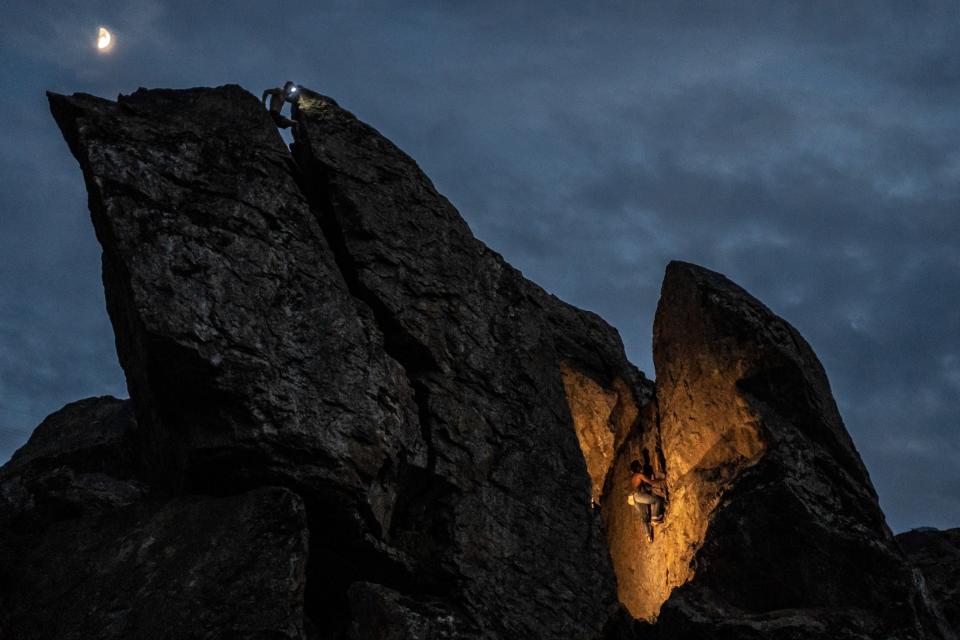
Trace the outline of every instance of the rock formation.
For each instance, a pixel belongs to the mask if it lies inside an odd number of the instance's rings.
[[[108,398],[93,398],[69,405],[40,424],[29,441],[0,471],[0,638],[15,640],[52,638],[69,639],[260,638],[301,638],[308,533],[302,499],[285,488],[265,487],[224,497],[163,495],[145,484],[137,460],[139,432],[129,402]]]
[[[662,586],[659,627],[670,638],[812,637],[827,631],[834,637],[867,638],[939,637],[940,625],[917,590],[911,573],[886,524],[871,482],[836,408],[824,370],[809,345],[794,328],[725,277],[693,265],[674,262],[667,267],[654,326],[654,359],[657,375],[658,424],[670,500],[669,520],[643,561],[646,579]]]
[[[103,247],[103,286],[132,400],[92,399],[71,405],[46,420],[0,474],[0,638],[132,637],[425,639],[454,638],[942,638],[937,621],[885,524],[865,469],[844,429],[819,362],[795,330],[721,275],[677,262],[668,268],[655,329],[656,388],[626,360],[619,335],[600,318],[565,304],[530,282],[472,235],[465,222],[406,154],[330,99],[302,88],[296,110],[295,144],[288,150],[257,99],[237,86],[210,89],[140,91],[112,102],[86,95],[50,95],[51,109],[85,176],[94,228]],[[670,498],[667,521],[648,544],[643,514],[626,504],[630,462],[645,453]]]
[[[412,475],[427,486],[401,495],[402,508],[395,516],[390,538],[417,561],[417,574],[436,576],[446,585],[459,584],[482,628],[522,636],[584,637],[599,632],[615,599],[605,545],[591,506],[591,492],[571,421],[562,374],[575,371],[609,390],[618,415],[634,415],[649,395],[649,383],[626,361],[619,335],[598,317],[575,309],[546,294],[473,237],[462,218],[409,157],[328,98],[303,89],[294,117],[302,123],[293,150],[307,192],[354,295],[371,309],[385,335],[385,350],[402,365],[416,394],[421,431],[428,450],[426,468]],[[429,531],[445,530],[441,546]]]
[[[330,100],[304,90],[295,163],[257,100],[236,86],[211,90],[138,92],[115,103],[86,96],[51,96],[51,107],[86,177],[94,223],[104,249],[104,279],[109,309],[142,436],[144,473],[169,493],[226,495],[255,486],[281,485],[303,497],[311,527],[306,614],[322,634],[348,630],[352,607],[425,607],[460,628],[517,636],[597,637],[616,603],[615,583],[564,391],[561,365],[612,389],[624,407],[646,403],[650,384],[626,361],[618,334],[596,316],[572,308],[542,291],[473,237],[463,220],[408,157]],[[407,593],[405,601],[383,595],[385,589]]]
[[[913,565],[921,572],[928,593],[950,628],[960,631],[960,528],[942,530],[926,529],[913,530],[897,535],[896,539]]]

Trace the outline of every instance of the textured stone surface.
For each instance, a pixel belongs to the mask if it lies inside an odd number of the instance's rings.
[[[895,538],[912,563],[922,574],[929,595],[950,627],[960,634],[960,527],[948,530],[918,529],[899,534]]]
[[[258,100],[237,86],[214,89],[139,91],[115,103],[85,95],[50,96],[51,108],[83,170],[90,197],[91,215],[103,248],[104,284],[121,357],[144,436],[163,454],[161,476],[182,486],[212,488],[246,480],[242,474],[285,476],[294,481],[358,495],[376,503],[376,478],[388,464],[420,455],[410,391],[398,366],[381,351],[379,331],[351,298],[314,217],[294,181],[289,154]],[[250,464],[235,465],[242,454]]]
[[[820,362],[798,332],[738,286],[718,274],[693,265],[674,262],[667,269],[653,332],[660,430],[670,501],[666,524],[643,561],[658,567],[647,579],[661,579],[663,598],[678,584],[661,612],[658,627],[668,637],[796,637],[828,632],[835,637],[903,638],[936,637],[936,625],[885,522],[865,469],[843,425]]]
[[[92,638],[107,640],[187,638],[208,639],[303,639],[303,595],[307,550],[306,516],[300,498],[283,488],[264,488],[229,498],[182,498],[160,504],[147,504],[108,511],[98,516],[64,521],[23,545],[24,552],[13,561],[16,584],[4,604],[4,627],[10,640],[44,639],[81,640]]]
[[[357,582],[352,585],[348,591],[352,621],[348,636],[350,640],[469,640],[486,636],[436,600],[417,600],[378,584]]]
[[[130,402],[102,396],[73,403],[44,420],[29,440],[0,471],[0,638],[23,640],[99,638],[303,638],[303,595],[308,536],[302,500],[284,488],[264,488],[228,498],[192,496],[172,498],[146,480],[141,463],[154,452],[143,449]]]
[[[599,516],[591,506],[591,479],[578,441],[562,370],[614,400],[591,424],[612,433],[626,432],[651,395],[650,384],[625,358],[618,334],[601,319],[563,303],[531,283],[480,242],[409,157],[332,101],[303,89],[298,118],[296,166],[257,100],[237,87],[182,91],[140,91],[115,103],[86,96],[50,96],[51,107],[88,181],[92,217],[104,251],[104,278],[108,304],[147,455],[143,465],[152,481],[169,492],[229,492],[259,484],[282,483],[304,496],[312,527],[307,601],[308,629],[323,634],[357,633],[349,609],[410,610],[427,620],[433,611],[447,611],[459,621],[453,627],[501,637],[598,637],[616,606],[616,588]]]
[[[542,291],[473,237],[463,219],[408,156],[328,98],[303,89],[295,117],[300,122],[294,154],[304,173],[304,190],[320,212],[322,224],[347,281],[374,312],[387,337],[386,348],[404,367],[416,391],[421,429],[429,448],[427,471],[401,495],[405,509],[395,515],[389,541],[418,559],[418,575],[434,577],[431,588],[455,589],[482,629],[509,637],[594,637],[600,632],[617,597],[599,520],[591,508],[591,485],[572,422],[560,368],[576,371],[615,393],[627,414],[646,401],[646,381],[625,359],[618,334],[597,316],[574,309]]]
[[[666,571],[667,559],[662,556],[661,532],[664,527],[651,525],[649,507],[641,507],[642,513],[627,503],[627,497],[632,492],[630,463],[634,460],[650,462],[647,471],[660,478],[665,474],[657,425],[656,404],[651,402],[640,414],[638,424],[618,444],[607,478],[601,503],[611,557],[617,577],[619,599],[637,619],[653,620],[661,602],[668,593],[663,586],[672,577],[661,572]],[[655,490],[661,494],[665,494],[661,483]],[[667,526],[672,526],[671,520],[665,520]]]
[[[48,417],[36,428],[28,442],[0,470],[0,527],[19,531],[39,531],[54,522],[140,501],[148,491],[139,474],[139,454],[136,423],[130,402],[102,396],[74,402]]]
[[[84,173],[94,225],[103,248],[104,285],[119,352],[156,481],[175,491],[233,492],[247,486],[279,483],[296,489],[306,498],[310,515],[319,522],[313,559],[327,575],[313,601],[335,612],[346,603],[325,590],[328,584],[339,594],[351,581],[382,569],[388,561],[374,558],[381,529],[388,528],[395,497],[391,477],[400,466],[425,464],[412,391],[401,368],[382,349],[382,335],[366,308],[350,294],[308,203],[295,182],[292,158],[258,100],[237,86],[213,89],[140,91],[112,102],[84,95],[50,97],[52,111]]]
[[[565,392],[578,439],[592,483],[592,500],[594,504],[600,504],[607,473],[612,463],[615,449],[615,432],[611,418],[618,405],[620,398],[618,393],[611,389],[607,389],[575,369],[561,362],[561,371]],[[633,418],[636,419],[636,411],[632,411]]]

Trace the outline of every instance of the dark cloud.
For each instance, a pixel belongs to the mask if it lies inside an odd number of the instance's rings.
[[[121,4],[98,1],[9,3],[0,8],[1,89],[0,300],[0,458],[7,456],[44,414],[86,394],[124,393],[99,286],[98,250],[86,214],[81,176],[47,113],[42,89],[112,96],[142,86],[191,86],[237,82],[256,92],[291,77],[335,97],[414,156],[482,238],[535,281],[575,304],[594,310],[620,329],[631,358],[650,374],[650,327],[664,265],[672,258],[691,260],[727,274],[797,326],[823,359],[843,414],[874,479],[893,528],[959,525],[960,303],[960,120],[955,107],[960,97],[960,8],[954,3],[847,2],[743,3],[428,2],[403,7],[384,1],[202,3],[136,0]],[[111,56],[98,56],[90,44],[100,23],[115,29],[118,44]]]

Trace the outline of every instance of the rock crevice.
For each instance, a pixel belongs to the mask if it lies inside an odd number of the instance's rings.
[[[653,330],[660,432],[671,495],[669,521],[660,537],[660,556],[666,559],[667,589],[674,589],[664,601],[658,627],[679,637],[698,637],[721,624],[726,637],[748,637],[750,632],[783,639],[821,628],[820,612],[829,611],[829,631],[843,637],[940,637],[935,615],[918,601],[913,578],[888,529],[867,473],[844,427],[820,362],[798,332],[748,293],[721,275],[691,264],[673,262],[667,268]]]

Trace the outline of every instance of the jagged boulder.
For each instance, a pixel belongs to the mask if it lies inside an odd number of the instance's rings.
[[[307,550],[305,511],[299,496],[283,488],[266,487],[224,498],[193,496],[172,498],[148,483],[139,466],[143,455],[130,402],[103,396],[73,403],[47,418],[0,472],[0,637],[6,640],[166,638],[303,638],[303,596]]]
[[[897,535],[896,539],[913,565],[921,572],[928,593],[951,629],[960,630],[960,528],[941,530],[924,528],[911,530]]]
[[[619,423],[630,422],[649,397],[649,385],[625,359],[618,334],[598,317],[575,309],[546,294],[472,236],[465,222],[409,157],[327,97],[303,89],[294,118],[300,122],[293,151],[304,174],[303,183],[352,290],[371,307],[387,337],[386,348],[405,369],[417,394],[421,428],[429,448],[427,469],[421,484],[407,483],[402,510],[396,513],[390,539],[418,559],[421,572],[460,586],[484,629],[521,637],[587,637],[598,634],[616,597],[604,541],[591,508],[591,490],[570,414],[580,382],[602,388],[609,402],[599,417],[599,428],[613,434]]]
[[[138,502],[150,492],[141,476],[136,422],[130,402],[106,396],[74,402],[46,418],[33,432],[30,439],[0,470],[0,527],[8,531],[33,532],[41,530],[55,522]]]
[[[836,638],[939,638],[938,621],[930,612],[885,522],[869,477],[837,411],[824,370],[809,345],[794,328],[724,276],[693,265],[674,261],[667,268],[654,326],[654,358],[657,374],[658,425],[669,495],[668,521],[644,558],[656,557],[649,580],[660,580],[662,598],[675,588],[660,612],[657,628],[664,638],[790,638],[830,636]]]
[[[307,554],[307,532],[302,501],[289,490],[273,487],[225,498],[181,498],[159,504],[150,503],[106,512],[98,516],[64,521],[41,537],[30,540],[14,566],[17,573],[16,588],[4,602],[8,616],[5,621],[11,640],[49,638],[84,640],[91,637],[106,640],[186,638],[254,639],[271,638],[297,640],[303,638],[303,599]]]
[[[237,86],[214,89],[140,91],[113,102],[83,95],[50,97],[51,108],[84,172],[94,226],[103,248],[103,273],[108,308],[143,438],[154,453],[147,462],[158,481],[173,488],[219,492],[275,479],[312,488],[311,498],[363,524],[360,533],[384,517],[382,476],[407,459],[415,464],[423,454],[410,389],[399,366],[383,352],[381,335],[371,317],[351,296],[308,204],[295,182],[293,160],[258,100]]]
[[[611,433],[628,430],[652,395],[650,384],[625,358],[618,334],[598,317],[568,306],[534,285],[473,237],[464,221],[409,157],[330,99],[302,89],[293,158],[257,99],[236,86],[182,91],[141,91],[113,102],[83,95],[50,97],[51,108],[85,174],[95,228],[104,250],[104,281],[108,304],[146,455],[142,465],[151,482],[173,494],[209,493],[225,495],[256,486],[282,484],[304,497],[312,540],[306,594],[307,626],[321,635],[359,633],[368,619],[443,620],[439,628],[488,637],[597,637],[617,610],[616,585],[598,515],[591,505],[599,475],[592,482],[577,438],[583,404],[570,399],[582,385],[594,384],[608,403],[590,423]]]
[[[306,499],[313,519],[314,567],[324,558],[324,574],[351,573],[353,565],[389,566],[393,560],[378,553],[377,536],[388,525],[395,489],[390,478],[402,464],[426,464],[411,389],[400,366],[383,351],[381,333],[369,312],[350,295],[310,206],[296,184],[293,160],[259,101],[237,86],[214,89],[139,91],[114,102],[87,96],[50,96],[51,108],[84,172],[94,226],[103,248],[104,287],[121,359],[149,458],[144,463],[153,480],[174,493],[195,492],[226,494],[254,486],[279,483],[294,488]],[[344,607],[342,588],[329,593],[325,585],[339,580],[317,578],[317,602],[329,602],[332,609]]]

